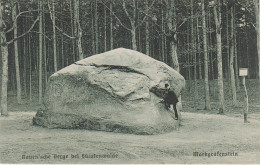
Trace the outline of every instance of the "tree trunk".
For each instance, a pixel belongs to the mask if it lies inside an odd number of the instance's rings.
[[[208,47],[207,40],[207,34],[206,21],[204,0],[202,0],[202,22],[203,38],[203,43],[204,59],[204,77],[205,87],[204,85],[205,91],[205,108],[203,109],[208,110],[212,109],[211,108],[210,103],[209,88],[208,71],[208,52],[207,45]]]
[[[257,41],[257,45],[258,61],[258,74],[259,84],[260,82],[260,0],[256,0],[254,1],[255,3],[255,11],[256,25]]]
[[[106,13],[106,0],[104,2],[104,52],[108,51],[107,50],[107,36],[106,29],[107,29],[106,26],[107,26],[106,23],[107,19],[106,16],[107,18]]]
[[[61,68],[64,68],[65,62],[65,58],[67,58],[64,53],[64,37],[65,36],[61,35]],[[61,14],[61,29],[64,29],[64,23],[63,20],[64,22],[63,17],[63,10],[64,4],[63,6],[63,1],[61,1],[60,9],[61,8],[60,10]]]
[[[32,99],[32,63],[31,48],[31,34],[29,34],[28,39],[29,37],[28,42],[28,49],[29,63],[29,100],[31,103]]]
[[[39,104],[42,104],[42,97],[43,93],[41,92],[43,92],[42,85],[42,64],[43,48],[42,50],[43,38],[42,34],[43,32],[43,20],[42,16],[43,18],[42,5],[42,0],[39,0]]]
[[[239,75],[238,71],[239,73],[238,64],[238,60],[237,45],[237,40],[236,33],[236,29],[233,30],[235,30],[234,34],[235,32],[234,37],[234,55],[235,67],[234,65],[235,70],[235,74],[236,84],[236,88],[239,89],[240,88],[239,85],[240,87],[239,82],[239,76],[237,75]]]
[[[137,50],[136,37],[136,29],[134,28],[133,27],[131,31],[132,43],[132,48],[133,50]]]
[[[201,49],[200,38],[199,23],[199,17],[198,19],[197,17],[196,22],[197,26],[196,24],[197,30],[196,29],[197,33],[197,45],[198,59],[198,66],[199,68],[198,67],[199,73],[198,71],[200,81],[202,79],[202,75],[201,62]]]
[[[54,57],[54,72],[57,72],[58,67],[57,66],[57,55],[56,40],[56,27],[55,29],[56,24],[55,11],[56,13],[55,8],[55,4],[54,0],[53,0],[52,5],[52,17],[53,25],[52,30],[53,28],[53,51],[54,55],[53,53]]]
[[[165,41],[165,36],[163,35],[161,35],[161,45],[162,49],[161,47],[162,52],[161,50],[162,57],[162,61],[165,63],[168,63],[166,62],[165,53],[165,43],[164,45]],[[163,33],[165,33],[164,22],[164,11],[162,8],[161,13],[161,28]],[[163,0],[161,0],[161,4],[163,5]]]
[[[78,31],[77,24],[77,16],[76,11],[77,9],[76,4],[77,6],[76,1],[78,0],[72,0],[72,4],[71,4],[73,7],[73,20],[72,18],[73,22],[73,27],[75,40],[74,38],[75,51],[74,54],[75,52],[75,59],[77,62],[79,58],[78,57],[77,41],[78,33],[77,29]]]
[[[18,104],[21,104],[21,85],[20,74],[19,61],[18,48],[18,44],[16,39],[14,42],[14,48],[15,62],[16,78],[17,96],[17,100]],[[13,3],[12,13],[12,17],[14,26],[14,38],[17,38],[17,21],[16,16],[17,14],[16,9],[17,11],[16,3]]]
[[[235,82],[234,67],[233,62],[234,64],[234,41],[233,43],[234,39],[234,14],[233,10],[234,6],[232,6],[231,9],[231,33],[230,31],[231,38],[230,55],[230,61],[229,59],[230,65],[230,79],[233,99],[233,105],[237,105],[236,87]]]
[[[163,39],[164,39],[163,43],[164,41],[164,53],[165,59],[165,63],[168,64],[168,60],[169,60],[168,56],[167,43],[167,39],[164,35]],[[165,27],[164,26],[164,28],[165,28]],[[165,31],[165,30],[164,29],[164,31]]]
[[[77,30],[75,30],[77,38],[76,41],[78,48],[78,52],[79,60],[80,60],[84,58],[82,47],[82,28],[81,30],[79,15],[80,17],[79,8],[79,0],[74,0],[74,18],[76,26],[75,25],[76,29]]]
[[[1,104],[1,115],[6,116],[8,115],[7,104],[7,98],[8,80],[8,46],[2,44],[5,44],[6,40],[5,35],[3,31],[0,31],[1,39],[2,47],[1,45],[2,61],[2,87]],[[1,24],[0,27],[2,27]]]
[[[190,35],[188,30],[190,29],[188,27],[187,30],[187,44],[188,42],[187,51],[187,60],[188,66],[187,64],[188,72],[188,81],[189,79],[188,84],[188,90],[191,94],[191,88],[192,84],[190,83],[192,83],[191,72],[191,66],[190,51],[190,43],[189,45],[190,41]]]
[[[230,44],[229,33],[229,16],[228,5],[226,5],[226,40],[227,44],[226,42],[227,57],[226,60],[227,58],[227,65],[226,74],[225,74],[227,79],[229,80],[230,77],[231,79],[230,71],[231,73],[230,68],[230,57],[231,59],[230,55],[230,51],[229,53],[230,49],[229,44]]]
[[[95,40],[95,45],[96,51],[95,49],[96,52],[94,53],[98,54],[99,52],[99,38],[98,34],[99,36],[98,27],[98,14],[97,16],[98,10],[97,12],[98,8],[97,0],[95,0],[95,17],[94,15],[95,19],[95,38],[96,42]]]
[[[95,28],[94,15],[95,9],[94,8],[95,4],[93,2],[89,5],[91,5],[91,28],[92,32],[91,36],[92,44],[92,55],[96,54],[96,53],[95,50],[96,52],[95,45]]]
[[[243,109],[244,117],[244,123],[248,123],[248,107],[249,109],[248,102],[248,96],[245,80],[245,76],[243,76],[242,79],[242,85],[244,88],[245,93],[244,97],[246,104],[246,108]]]
[[[177,51],[177,43],[173,41],[171,41],[170,44],[170,52],[172,60],[172,66],[176,71],[180,72],[179,64],[178,60]]]
[[[167,15],[167,23],[170,33],[170,50],[169,54],[171,55],[172,61],[172,67],[179,72],[180,71],[178,59],[177,52],[177,41],[176,28],[176,24],[175,20],[176,14],[175,2],[174,0],[170,0],[169,3],[168,5],[167,3],[168,8]]]
[[[149,35],[149,21],[150,20],[146,19],[145,26],[145,34],[146,32],[145,39],[146,52],[146,56],[147,54],[149,57],[150,53],[149,50],[150,50]],[[146,0],[145,5],[145,13],[148,14],[148,5],[149,1],[147,0]]]
[[[44,72],[43,70],[44,74],[44,83],[43,87],[45,87],[42,89],[46,89],[48,76],[47,69],[47,58],[46,43],[46,36],[45,38],[46,34],[46,27],[45,29],[46,25],[45,27],[46,23],[46,18],[44,14],[43,17],[43,24],[44,22],[43,27],[43,37],[44,35],[43,40],[43,56],[44,68]]]
[[[24,64],[23,69],[23,84],[25,97],[27,97],[27,51],[28,53],[26,45],[26,40],[28,40],[28,38],[26,37],[24,37],[23,44],[23,50],[24,48],[23,53],[23,66]],[[26,22],[24,27],[26,27],[27,23],[27,20]]]
[[[82,46],[82,32],[81,27],[77,27],[80,29],[79,31],[77,44],[78,46],[79,58],[80,60],[84,58],[84,56]]]
[[[44,84],[44,90],[46,88],[48,80],[47,64],[47,52],[46,47],[47,49],[46,44],[46,40],[44,36],[43,45],[43,54],[44,58],[43,56],[44,60],[44,78],[45,84],[44,82],[45,86]]]
[[[137,51],[142,52],[142,48],[141,35],[141,28],[142,27],[138,26],[136,32],[138,31],[138,35],[137,44],[138,42],[137,46],[138,44],[137,49],[138,47]],[[140,22],[140,15],[141,14],[137,13],[137,22]],[[137,0],[136,5],[136,7],[137,9],[139,4]]]
[[[133,50],[137,50],[136,35],[136,27],[135,25],[136,21],[135,23],[136,19],[136,0],[134,0],[132,1],[133,9],[133,16],[134,17],[130,18],[131,22],[131,26],[132,30],[131,28],[132,43],[132,48]]]
[[[74,36],[75,36],[74,33],[74,28],[73,13],[73,8],[72,1],[74,0],[71,0],[70,3],[70,12],[71,26],[71,35]],[[73,38],[72,43],[72,54],[73,62],[77,61],[76,60],[75,44],[75,40]]]
[[[221,32],[221,14],[219,9],[218,13],[219,11],[219,16],[217,13],[217,6],[215,5],[220,5],[217,2],[217,0],[215,0],[215,4],[213,8],[214,12],[214,17],[216,29],[216,33],[217,47],[217,52],[218,74],[218,78],[219,96],[219,112],[220,114],[224,113],[225,108],[224,105],[224,91],[223,78],[222,61],[222,49]]]
[[[246,59],[248,60],[245,60],[245,66],[247,66],[248,70],[251,70],[250,64],[250,60],[249,47],[250,42],[249,39],[249,31],[247,31],[249,30],[245,31],[246,38],[245,36],[246,44],[245,42],[246,49],[246,54],[245,52],[246,55]],[[251,79],[250,78],[250,74],[252,73],[248,72],[247,78]],[[245,19],[247,20],[248,19],[247,15]]]
[[[195,32],[194,26],[194,22],[193,18],[191,18],[191,35],[192,47],[192,51],[191,53],[194,58],[193,57],[194,73],[194,99],[196,100],[198,98],[197,83],[197,61],[195,48],[196,36],[194,30]],[[193,0],[191,0],[191,15],[192,17],[194,16],[193,5]]]
[[[136,27],[135,22],[136,24],[135,20],[136,22],[136,1],[134,0],[132,1],[133,11],[133,16],[130,16],[130,15],[127,10],[126,3],[125,5],[125,0],[123,0],[123,6],[124,12],[125,12],[127,16],[130,21],[131,27],[131,29],[127,29],[130,31],[131,35],[131,40],[132,48],[133,50],[137,50],[136,35]]]
[[[258,48],[257,46],[258,58],[258,73],[259,77],[258,75],[259,81],[260,83],[260,0],[258,0],[258,6],[257,4],[258,8],[258,13],[256,17],[257,19],[258,17],[257,22],[257,26],[258,24],[257,29],[258,38],[257,36],[257,42]]]
[[[139,25],[136,31],[137,32],[138,32],[137,44],[138,42],[137,46],[138,44],[137,49],[138,47],[137,51],[142,52],[142,48],[141,37],[141,29]],[[138,23],[140,20],[140,14],[138,14],[137,21]]]
[[[1,115],[3,116],[7,116],[8,114],[7,105],[7,101],[8,77],[8,46],[6,42],[6,36],[4,30],[5,22],[4,24],[3,15],[3,7],[1,2],[0,5],[0,37],[2,61],[2,85],[1,102]]]
[[[110,5],[110,47],[111,51],[113,48],[113,13],[112,15],[113,8],[113,4],[112,0],[111,0]]]

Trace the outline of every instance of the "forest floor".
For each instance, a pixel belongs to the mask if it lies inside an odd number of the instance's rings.
[[[224,114],[219,116],[217,106],[217,95],[211,92],[212,110],[203,110],[204,106],[203,89],[202,81],[198,83],[198,96],[194,96],[195,91],[186,89],[182,96],[183,103],[182,126],[177,130],[168,133],[157,135],[137,135],[84,130],[60,129],[48,129],[32,125],[32,119],[36,112],[40,107],[37,103],[37,97],[33,97],[33,104],[25,100],[22,105],[15,104],[15,95],[9,92],[9,105],[10,117],[0,117],[0,142],[0,148],[1,154],[0,159],[0,163],[186,163],[260,163],[260,98],[258,80],[247,80],[247,84],[249,96],[249,119],[250,123],[243,123],[243,110],[244,106],[242,90],[238,90],[238,106],[232,106],[230,91],[225,84],[225,96],[226,109]],[[99,155],[109,155],[113,158],[93,158],[94,154]],[[228,152],[229,156],[214,156],[215,153],[219,155]],[[203,156],[194,156],[194,151],[205,155]],[[231,156],[233,154],[238,154],[235,156]],[[191,89],[194,89],[192,85]],[[213,155],[207,155],[213,153]]]

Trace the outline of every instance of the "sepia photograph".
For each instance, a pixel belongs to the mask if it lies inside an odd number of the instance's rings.
[[[260,0],[0,0],[0,164],[256,164],[260,163]]]

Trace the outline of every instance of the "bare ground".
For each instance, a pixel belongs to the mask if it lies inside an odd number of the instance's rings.
[[[195,97],[192,85],[190,91],[186,89],[183,95],[183,108],[185,112],[182,114],[183,120],[180,129],[166,134],[145,136],[84,130],[54,129],[50,129],[34,126],[32,124],[32,118],[36,112],[42,105],[37,105],[37,91],[31,102],[24,98],[22,104],[17,104],[15,95],[15,92],[9,91],[8,96],[8,101],[9,117],[0,117],[0,163],[260,163],[260,101],[259,80],[247,80],[249,99],[249,119],[250,123],[244,124],[242,115],[245,105],[243,102],[243,92],[240,88],[237,91],[239,101],[237,106],[232,105],[232,98],[229,86],[225,81],[225,100],[226,106],[225,115],[218,115],[218,106],[217,93],[211,93],[211,110],[204,111],[204,94],[204,89],[202,81],[198,83],[198,87],[199,95]],[[223,153],[230,152],[236,152],[239,156],[225,156],[197,157],[193,156],[193,152],[212,153],[219,152]],[[93,154],[110,154],[117,155],[117,158],[82,158],[82,154],[93,156]],[[29,156],[33,156],[37,159],[23,159],[22,155]],[[64,160],[62,156],[54,158],[54,154],[63,155],[69,155]],[[78,158],[71,158],[71,154],[76,155],[78,154]],[[39,156],[51,156],[45,159]],[[216,85],[217,81],[212,83]]]
[[[169,133],[157,135],[136,135],[84,130],[58,129],[50,129],[34,126],[32,124],[32,118],[36,112],[10,112],[10,117],[0,117],[1,130],[0,141],[0,148],[1,152],[0,163],[260,163],[260,114],[252,114],[249,116],[250,123],[243,123],[243,119],[241,115],[231,116],[212,114],[207,114],[183,112],[183,125],[177,130]],[[204,157],[206,156],[197,157],[193,156],[193,152],[213,153],[218,151],[222,153],[231,152],[236,152],[238,156],[218,156]],[[113,154],[118,156],[115,158],[82,158],[82,154],[92,155],[95,154]],[[34,159],[23,159],[21,155],[35,155]],[[62,159],[62,157],[54,158],[54,154],[64,155],[68,155],[68,158]],[[50,155],[50,158],[44,159],[39,156]],[[71,158],[71,154],[80,156],[77,158]]]

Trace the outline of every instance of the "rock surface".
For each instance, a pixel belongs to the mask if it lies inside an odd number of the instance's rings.
[[[46,109],[38,111],[36,115],[33,119],[33,124],[51,128],[77,128],[139,134],[156,134],[170,131],[179,126],[179,121],[174,120],[174,115],[172,111],[167,110],[163,103],[160,102],[163,96],[165,84],[169,84],[172,89],[178,97],[185,85],[185,79],[176,71],[167,65],[139,52],[123,48],[119,48],[114,50],[86,58],[75,63],[55,73],[50,77],[45,94],[44,103]]]

